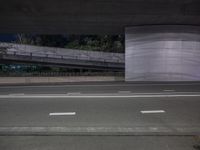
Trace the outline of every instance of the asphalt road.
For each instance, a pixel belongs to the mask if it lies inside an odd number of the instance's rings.
[[[104,84],[94,84],[90,85],[86,84],[77,85],[53,86],[29,86],[7,87],[0,87],[0,134],[53,134],[93,134],[114,135],[118,134],[143,135],[200,135],[200,86],[197,84],[184,85],[176,84],[170,84],[166,85],[162,84],[156,85],[158,84],[139,85],[119,83],[117,84],[106,83]]]
[[[101,136],[5,136],[0,136],[0,149],[5,150],[199,150],[200,148],[199,137],[193,136],[157,136]]]
[[[102,83],[98,82],[100,83],[84,83],[80,84],[76,83],[75,84],[69,83],[65,85],[53,85],[45,86],[47,85],[29,86],[0,86],[0,94],[11,94],[15,93],[36,94],[63,94],[76,92],[87,93],[116,93],[120,91],[130,91],[136,93],[146,93],[152,92],[150,93],[161,92],[200,92],[200,83],[186,83],[188,82],[168,83],[148,84],[133,83],[115,82],[110,82]]]
[[[0,149],[23,149],[65,149],[67,146],[70,150],[78,149],[126,149],[128,150],[134,147],[137,149],[161,149],[188,150],[199,150],[199,140],[195,140],[200,134],[200,83],[147,84],[117,83],[96,83],[88,84],[84,84],[75,84],[52,86],[4,86],[0,87]]]

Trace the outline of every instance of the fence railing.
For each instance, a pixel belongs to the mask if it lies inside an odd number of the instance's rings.
[[[34,50],[32,52],[28,51],[25,50],[27,49],[20,48],[20,45],[14,46],[16,45],[10,45],[9,47],[3,46],[0,47],[0,52],[1,50],[2,54],[16,55],[22,56],[37,57],[51,58],[60,59],[70,59],[81,60],[92,61],[109,62],[120,63],[124,63],[124,58],[117,55],[108,55],[107,57],[103,56],[95,55],[91,55],[91,52],[82,52],[79,50],[74,50],[74,52],[72,53],[68,53],[67,55],[67,49],[65,53],[60,54],[56,52],[48,51],[44,51],[42,52]]]
[[[6,72],[1,72],[0,75],[0,77],[50,77],[61,76],[65,77],[64,76],[68,77],[77,76],[124,76],[124,72],[33,72],[29,73],[21,72],[8,72],[10,73]]]

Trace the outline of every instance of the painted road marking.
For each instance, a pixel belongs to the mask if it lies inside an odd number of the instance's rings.
[[[158,113],[165,113],[165,111],[163,110],[149,110],[145,111],[139,111],[143,114],[147,114]]]
[[[69,95],[63,94],[53,95],[0,95],[0,99],[4,99],[8,98],[13,99],[22,98],[20,99],[27,98],[159,98],[176,97],[200,97],[200,94],[164,94],[156,93],[152,94],[140,93],[141,94],[127,95],[96,95]]]
[[[118,93],[131,93],[131,91],[118,91]]]
[[[162,90],[165,92],[174,92],[176,90]]]
[[[26,95],[23,93],[12,93],[8,95],[14,96],[23,95]]]
[[[76,115],[76,112],[57,112],[53,113],[49,113],[49,116],[69,116]]]
[[[80,95],[82,93],[78,92],[69,92],[71,93],[67,93],[67,95]]]

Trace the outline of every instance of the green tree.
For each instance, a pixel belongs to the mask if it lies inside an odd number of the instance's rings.
[[[73,49],[100,51],[109,52],[124,52],[124,36],[120,35],[34,35],[18,34],[17,37],[17,43],[24,44],[30,44],[40,46],[60,47],[63,48],[63,47]]]

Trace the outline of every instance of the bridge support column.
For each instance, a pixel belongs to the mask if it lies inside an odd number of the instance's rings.
[[[166,25],[158,26],[157,25],[153,26],[128,27],[125,32],[126,36],[126,40],[125,69],[125,80],[128,81],[200,81],[200,27],[194,26],[178,26]]]

